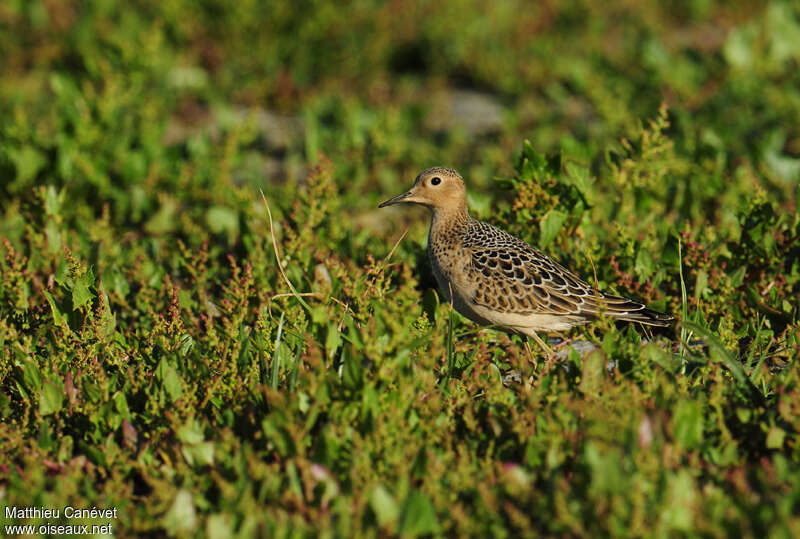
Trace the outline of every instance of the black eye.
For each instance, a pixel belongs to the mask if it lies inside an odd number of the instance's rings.
[[[431,184],[435,186],[441,183],[441,178],[437,177],[433,177],[431,181]]]

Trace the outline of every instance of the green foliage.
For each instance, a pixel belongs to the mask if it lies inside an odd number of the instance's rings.
[[[0,89],[0,499],[7,506],[118,508],[115,531],[121,535],[296,536],[413,536],[798,535],[800,490],[800,312],[800,131],[799,11],[790,1],[753,4],[595,2],[354,2],[346,9],[329,2],[138,2],[13,0],[0,7],[0,46],[5,64]],[[594,346],[590,352],[575,344],[559,362],[532,361],[520,339],[472,325],[440,301],[425,253],[426,214],[409,208],[377,210],[376,203],[407,188],[418,170],[436,164],[456,166],[466,176],[473,213],[524,238],[598,286],[679,316],[676,326],[658,333],[601,320],[571,335]],[[0,524],[69,524],[68,519],[9,519],[0,510]]]

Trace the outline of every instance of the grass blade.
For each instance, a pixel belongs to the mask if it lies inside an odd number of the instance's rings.
[[[275,343],[271,368],[270,385],[273,389],[277,389],[279,380],[280,358],[279,349],[282,337],[284,320],[285,315],[283,312],[280,319]]]

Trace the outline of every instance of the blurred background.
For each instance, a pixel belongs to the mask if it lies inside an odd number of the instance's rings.
[[[509,175],[524,138],[543,153],[559,148],[602,174],[606,154],[645,120],[655,116],[660,103],[667,103],[678,154],[721,176],[744,164],[755,168],[769,190],[782,191],[785,183],[797,181],[800,165],[800,23],[794,2],[724,2],[685,0],[666,3],[619,0],[426,2],[412,0],[335,2],[325,1],[280,2],[203,0],[128,1],[6,0],[0,6],[0,111],[3,128],[0,137],[1,197],[7,199],[42,181],[67,188],[67,198],[112,203],[114,221],[142,227],[161,207],[153,192],[172,185],[181,175],[180,161],[229,158],[224,169],[234,183],[259,186],[302,181],[321,151],[334,161],[342,194],[360,195],[352,201],[371,204],[411,181],[418,170],[439,163],[459,168],[480,191],[495,176]],[[188,173],[194,183],[208,182],[201,167]]]

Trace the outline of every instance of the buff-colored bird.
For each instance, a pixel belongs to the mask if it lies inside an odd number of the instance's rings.
[[[429,207],[432,216],[428,240],[428,251],[434,274],[442,292],[458,312],[475,322],[531,337],[549,354],[549,349],[536,333],[562,331],[592,320],[602,313],[612,318],[655,326],[667,326],[673,317],[647,308],[638,302],[599,291],[544,254],[518,239],[491,225],[471,218],[468,213],[465,183],[457,171],[444,167],[433,167],[420,173],[409,191],[384,202],[379,207],[402,203],[414,203]]]

